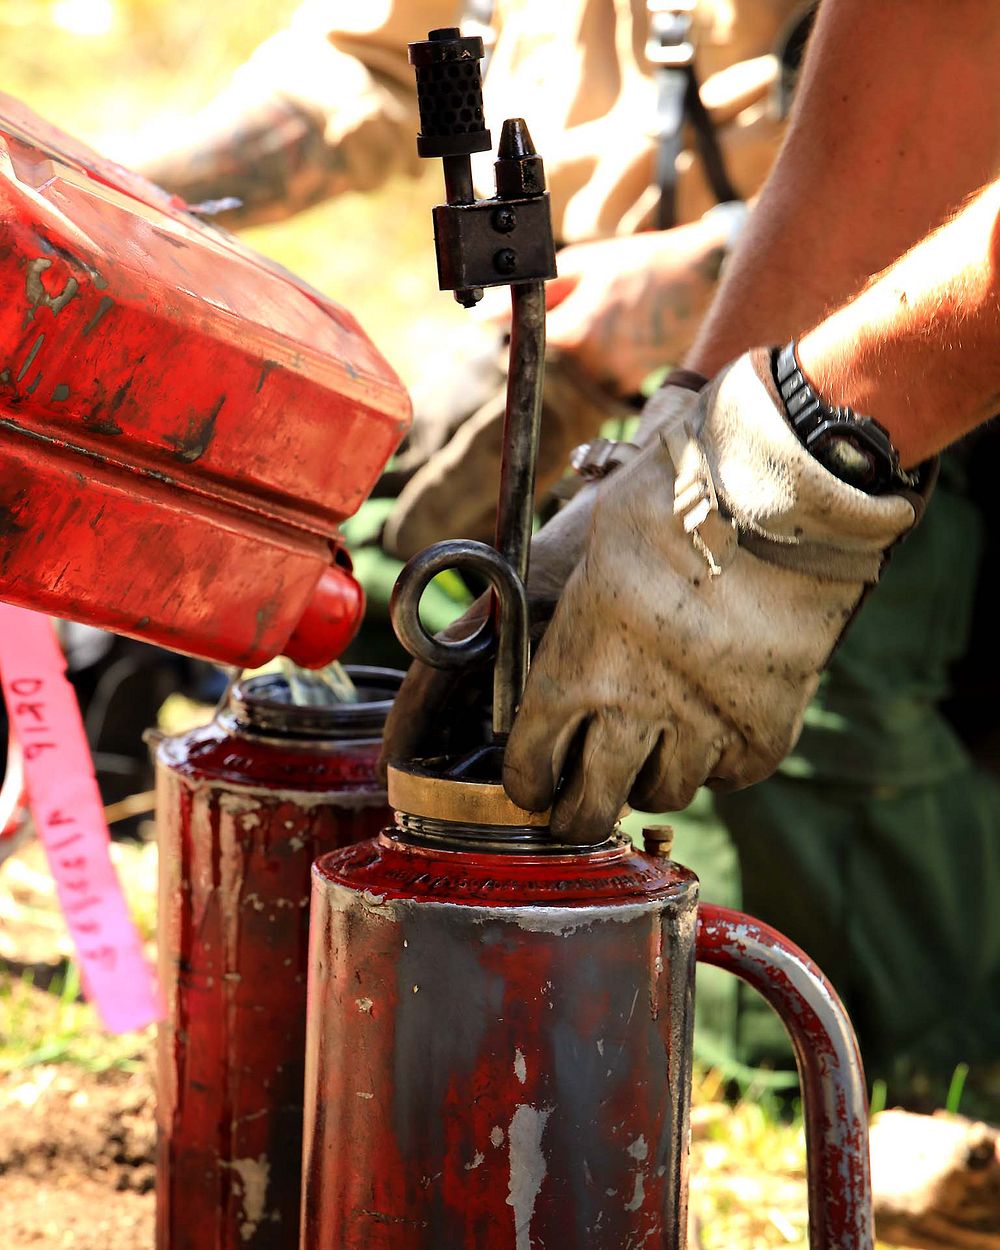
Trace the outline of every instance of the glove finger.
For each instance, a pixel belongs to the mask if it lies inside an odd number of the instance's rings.
[[[544,696],[535,695],[536,686],[530,681],[504,753],[503,783],[508,795],[516,805],[531,811],[545,811],[552,803],[568,750],[585,717],[585,711],[560,710],[558,704],[546,703]]]
[[[719,720],[698,714],[685,716],[680,722],[662,729],[648,759],[636,778],[629,796],[630,804],[642,810],[654,812],[678,811],[688,807],[698,788],[707,780],[719,759],[721,751]]]
[[[635,778],[628,799],[631,806],[646,811],[667,810],[649,805],[659,803],[670,784],[669,769],[676,754],[678,743],[678,732],[676,724],[672,723],[661,726],[651,751]]]
[[[603,840],[612,830],[619,816],[635,777],[642,767],[657,736],[657,727],[643,730],[624,709],[612,706],[600,709],[589,723],[583,741],[571,752],[564,771],[564,780],[553,807],[550,827],[554,833],[572,842],[591,843]]]

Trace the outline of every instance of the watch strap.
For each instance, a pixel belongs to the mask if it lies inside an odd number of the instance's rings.
[[[796,344],[793,340],[785,347],[775,351],[772,358],[774,379],[783,402],[787,418],[802,443],[819,462],[846,483],[871,494],[913,488],[914,478],[900,468],[899,457],[887,431],[873,418],[857,414],[850,407],[828,405],[815,391],[803,373],[797,355]]]

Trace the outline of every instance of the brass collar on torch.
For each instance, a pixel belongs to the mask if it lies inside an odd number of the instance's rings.
[[[390,806],[395,810],[427,819],[482,826],[546,828],[549,824],[550,811],[534,812],[521,809],[510,800],[501,784],[444,778],[430,774],[412,765],[405,768],[391,764],[388,769],[388,798]]]

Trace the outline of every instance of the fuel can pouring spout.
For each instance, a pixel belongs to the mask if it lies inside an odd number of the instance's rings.
[[[695,960],[700,958],[727,968],[764,992],[786,1022],[800,1061],[809,1146],[811,1250],[872,1250],[864,1081],[850,1024],[829,984],[800,951],[747,917],[698,907],[698,881],[652,833],[643,853],[617,830],[596,846],[563,844],[549,827],[549,816],[517,808],[498,781],[502,751],[524,689],[528,659],[527,579],[544,352],[544,280],[556,271],[542,165],[522,120],[505,122],[496,163],[496,197],[475,201],[468,156],[486,149],[478,66],[483,44],[448,28],[411,47],[421,115],[420,153],[444,158],[447,202],[433,211],[441,287],[471,306],[487,285],[511,284],[514,319],[495,544],[442,542],[413,557],[398,580],[391,612],[399,638],[415,657],[437,668],[460,668],[494,661],[492,741],[460,757],[401,761],[388,769],[394,825],[374,839],[321,857],[314,867],[310,936],[301,1250],[639,1250],[683,1250],[687,1243],[687,1170]],[[473,572],[493,586],[493,610],[475,635],[456,642],[431,638],[418,620],[419,599],[431,578],[448,567]]]

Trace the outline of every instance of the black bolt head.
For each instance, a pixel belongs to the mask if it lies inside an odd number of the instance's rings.
[[[517,220],[515,211],[510,206],[500,206],[494,212],[491,219],[494,230],[503,234],[510,234],[516,226]]]

